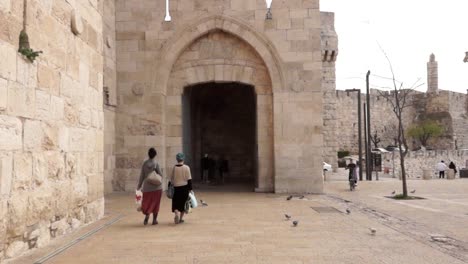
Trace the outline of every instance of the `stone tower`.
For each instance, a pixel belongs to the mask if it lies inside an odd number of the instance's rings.
[[[427,79],[428,87],[427,92],[430,93],[438,93],[438,64],[436,60],[435,59],[435,55],[431,53],[429,62],[427,64]]]

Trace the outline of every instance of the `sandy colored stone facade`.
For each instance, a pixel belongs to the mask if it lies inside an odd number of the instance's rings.
[[[323,99],[322,82],[323,73],[322,34],[322,23],[318,0],[284,1],[273,1],[272,8],[273,20],[265,20],[266,6],[264,1],[236,0],[170,1],[172,22],[164,22],[165,10],[164,1],[128,0],[116,2],[117,86],[116,136],[114,190],[134,190],[141,163],[146,157],[146,150],[153,145],[158,151],[158,160],[166,172],[174,163],[175,154],[184,149],[183,128],[183,95],[185,87],[205,83],[239,83],[253,85],[256,95],[256,139],[258,147],[258,156],[255,190],[270,192],[322,192]],[[327,64],[328,79],[333,79],[333,61]],[[336,41],[329,43],[330,52],[336,49]],[[326,32],[334,31],[331,25]]]
[[[18,52],[19,36],[23,26],[23,0],[2,0],[0,5],[0,260],[16,256],[29,249],[45,246],[52,239],[82,225],[100,218],[104,211],[103,185],[104,129],[103,100],[102,96],[104,68],[103,26],[104,4],[108,5],[112,1],[102,1],[28,0],[26,29],[29,36],[30,48],[44,51],[33,63]]]
[[[223,137],[210,130],[205,138],[216,138],[214,149],[221,147],[220,142],[233,141],[218,152],[233,152],[231,178],[243,179],[242,175],[251,174],[256,192],[297,193],[321,193],[323,189],[322,168],[324,138],[331,116],[323,118],[324,98],[330,97],[334,88],[334,64],[337,54],[337,38],[333,26],[333,15],[319,11],[319,0],[273,1],[272,9],[273,19],[265,19],[267,11],[264,0],[170,0],[172,21],[165,23],[165,1],[143,0],[47,0],[27,0],[27,30],[31,49],[44,51],[33,63],[18,53],[20,32],[23,26],[24,0],[1,0],[0,8],[0,260],[16,256],[27,250],[48,244],[51,239],[102,217],[104,210],[104,192],[134,191],[141,164],[149,147],[157,147],[158,160],[166,176],[174,163],[175,153],[194,147],[188,154],[196,171],[203,147],[195,148],[198,141],[184,135],[188,117],[203,106],[203,101],[186,114],[187,87],[204,87],[204,91],[223,100],[236,100],[229,119],[234,120],[237,112],[244,125],[237,130],[235,121],[225,125],[230,132]],[[219,117],[199,120],[211,126],[221,127],[226,120]],[[243,92],[218,92],[231,89],[248,89]],[[253,134],[247,141],[237,141],[244,135]],[[210,86],[219,88],[217,93],[209,93]],[[326,149],[332,149],[334,144],[326,144]]]

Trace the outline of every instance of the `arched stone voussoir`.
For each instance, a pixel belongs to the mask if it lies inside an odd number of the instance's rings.
[[[160,63],[155,63],[154,73],[153,86],[157,84],[167,88],[171,72],[177,60],[187,47],[203,36],[213,31],[220,30],[235,36],[249,44],[259,55],[265,64],[270,77],[273,91],[281,91],[284,87],[284,80],[281,60],[278,53],[268,38],[249,25],[234,18],[223,15],[210,15],[191,22],[183,28],[175,33],[164,45],[160,53],[158,60],[166,66],[162,68]],[[229,80],[226,75],[226,69],[223,69],[222,80],[217,80],[221,75],[221,71],[219,67],[214,66],[213,72],[210,68],[209,73],[210,78],[200,76],[204,70],[195,70],[195,76],[191,70],[188,79],[196,83],[201,83],[210,80],[212,71],[214,81],[241,81],[248,77],[243,75],[244,70],[242,67],[242,73],[232,74]]]

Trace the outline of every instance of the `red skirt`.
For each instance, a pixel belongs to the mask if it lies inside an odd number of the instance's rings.
[[[158,191],[147,192],[143,192],[142,207],[142,213],[146,215],[153,213],[153,214],[157,214],[159,211],[161,198],[162,194],[162,190],[156,190]]]

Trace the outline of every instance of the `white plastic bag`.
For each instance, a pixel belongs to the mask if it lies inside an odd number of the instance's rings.
[[[194,208],[198,207],[198,203],[193,191],[189,192],[190,207],[193,208]]]
[[[135,198],[136,208],[139,213],[142,209],[142,199],[143,195],[141,191],[137,190],[135,192]]]

